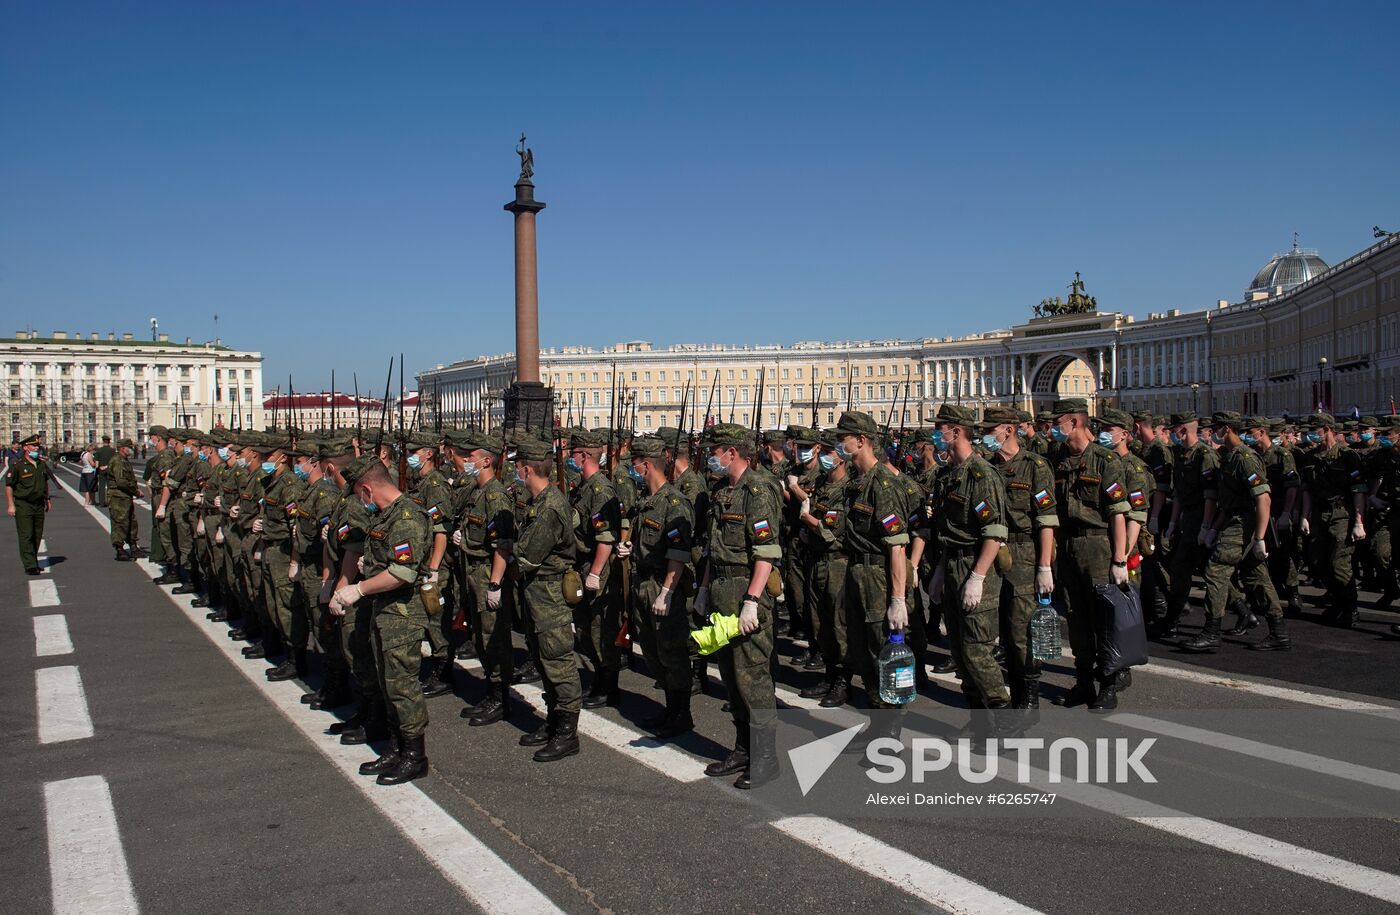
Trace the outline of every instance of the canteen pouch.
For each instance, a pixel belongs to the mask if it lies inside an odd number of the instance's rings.
[[[1127,668],[1146,664],[1149,658],[1147,637],[1138,588],[1134,586],[1121,587],[1110,584],[1095,585],[1097,618],[1096,622],[1100,633],[1099,665],[1105,678]]]
[[[435,618],[440,615],[442,608],[439,585],[426,583],[419,586],[419,592],[428,618]]]
[[[995,559],[994,564],[998,572],[1004,576],[1010,572],[1013,566],[1013,558],[1008,546],[1003,542],[999,548]]]
[[[570,569],[563,574],[561,584],[565,603],[570,606],[574,606],[580,603],[583,597],[583,580],[577,571]]]
[[[767,594],[771,597],[776,598],[782,593],[783,587],[782,578],[779,569],[775,566],[770,571],[765,588]]]
[[[1145,526],[1140,531],[1138,539],[1138,550],[1144,557],[1153,555],[1155,548],[1155,543],[1156,539]]]

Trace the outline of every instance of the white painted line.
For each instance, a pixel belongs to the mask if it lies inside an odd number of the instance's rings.
[[[1034,915],[1037,911],[976,883],[831,819],[814,815],[775,820],[771,825],[784,834],[835,859],[954,915]]]
[[[35,578],[28,581],[31,606],[36,608],[40,607],[61,605],[56,583],[51,579],[41,579]]]
[[[38,616],[33,618],[36,650],[36,657],[46,657],[70,654],[74,651],[65,616],[58,614]]]
[[[42,537],[38,547],[38,554],[47,554],[48,550],[46,540]]]
[[[119,915],[139,912],[129,875],[108,784],[102,776],[84,776],[44,784],[44,797],[53,908],[55,915],[87,915],[92,912]]]
[[[1192,669],[1154,662],[1145,669],[1145,673],[1160,675],[1184,681],[1246,692],[1259,696],[1338,710],[1397,712],[1400,708],[1372,702],[1318,693],[1196,669]]]
[[[90,738],[94,733],[79,672],[76,666],[37,668],[35,672],[38,735],[39,743],[45,744]]]

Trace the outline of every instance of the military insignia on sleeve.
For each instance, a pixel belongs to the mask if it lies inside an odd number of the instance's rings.
[[[1105,494],[1115,501],[1121,499],[1123,494],[1124,490],[1121,484],[1115,481],[1109,484],[1105,489]]]
[[[351,525],[348,523],[344,523],[337,529],[336,533],[338,541],[343,541],[349,533],[351,529]]]
[[[755,539],[760,542],[764,541],[772,537],[772,532],[769,523],[765,518],[754,522],[752,526]]]
[[[680,530],[678,529],[673,529],[667,532],[667,536],[670,541],[676,542],[680,540],[681,536]]]
[[[1252,487],[1260,484],[1260,478],[1258,474],[1254,472],[1250,472],[1246,481],[1248,485]]]
[[[440,522],[443,516],[440,508],[436,503],[429,508],[427,512],[431,520],[435,522]]]
[[[1144,494],[1140,489],[1129,492],[1128,498],[1131,507],[1135,509],[1140,509],[1146,507],[1146,500]]]
[[[1215,472],[1215,468],[1211,467],[1202,469],[1201,474],[1202,478],[1208,480],[1213,479]]]
[[[410,543],[406,541],[394,545],[392,549],[392,557],[394,561],[401,563],[407,563],[413,561],[413,552]]]
[[[1048,490],[1044,489],[1035,494],[1034,499],[1037,507],[1043,510],[1051,507],[1054,501],[1052,496]]]
[[[1358,468],[1350,471],[1350,475],[1352,479],[1359,479],[1361,476],[1361,470]]]
[[[285,511],[289,514],[297,515],[298,509],[298,503],[295,501],[291,501],[285,507]]]
[[[325,515],[316,522],[319,527],[328,524],[331,519],[330,515]]]
[[[657,519],[649,517],[644,517],[642,520],[643,526],[653,530],[660,530],[662,526],[660,521]]]
[[[593,515],[591,520],[595,530],[602,530],[606,528],[607,524],[602,512],[598,512]]]
[[[824,524],[829,527],[834,527],[837,525],[839,518],[838,512],[834,510],[830,510],[825,512],[823,519]]]
[[[884,530],[890,534],[898,534],[903,528],[903,524],[896,513],[891,513],[881,519],[881,524]]]
[[[974,507],[974,512],[979,519],[984,521],[989,520],[992,516],[992,508],[986,500],[980,500]]]

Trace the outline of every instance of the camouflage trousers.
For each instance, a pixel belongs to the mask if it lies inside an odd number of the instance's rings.
[[[1188,509],[1180,515],[1171,549],[1168,573],[1168,613],[1171,618],[1179,617],[1185,610],[1194,575],[1200,571],[1206,558],[1205,551],[1197,542],[1203,521],[1201,511]],[[1107,572],[1099,581],[1107,582]]]
[[[374,605],[372,599],[365,598],[349,609],[340,617],[338,626],[342,654],[345,658],[352,677],[362,698],[370,707],[372,714],[382,712],[384,700],[382,678],[379,672],[378,647],[375,632]]]
[[[487,680],[509,685],[514,673],[514,651],[511,636],[515,606],[514,588],[507,584],[502,586],[500,606],[495,610],[490,609],[485,602],[490,579],[490,557],[467,558],[462,597],[466,612],[470,620],[478,656]]]
[[[110,523],[110,541],[114,547],[120,549],[124,543],[130,545],[134,550],[139,544],[139,533],[137,520],[131,496],[109,489],[108,500]]]
[[[692,671],[689,659],[689,616],[686,597],[678,588],[670,596],[669,611],[663,616],[656,615],[651,608],[661,592],[663,577],[659,574],[647,574],[634,572],[631,625],[649,669],[657,679],[662,681],[666,690],[690,692]]]
[[[1393,564],[1394,544],[1400,537],[1400,508],[1392,507],[1383,511],[1374,511],[1366,523],[1368,537],[1371,541],[1371,548],[1380,572],[1383,584],[1387,587],[1393,587],[1397,581],[1396,571]]]
[[[740,636],[711,656],[716,660],[729,697],[732,718],[737,725],[749,725],[754,728],[765,729],[773,725],[776,718],[776,694],[770,665],[774,646],[774,601],[765,588],[760,597],[758,609],[758,629],[746,636]],[[749,576],[713,577],[709,586],[709,612],[730,615],[739,615],[749,585]]]
[[[805,633],[813,646],[812,596],[810,590],[807,565],[805,556],[806,550],[799,540],[794,539],[784,546],[784,564],[781,572],[784,599],[793,633]]]
[[[546,703],[549,709],[576,713],[582,710],[582,691],[571,626],[574,619],[572,609],[564,602],[561,576],[536,576],[526,579],[523,598],[534,629],[536,661],[543,678]]]
[[[1000,638],[1005,652],[1007,675],[1013,682],[1041,679],[1041,663],[1031,656],[1030,621],[1037,608],[1037,596],[1035,592],[1035,580],[1037,561],[1037,545],[1029,539],[1007,542],[1013,561],[1011,569],[1002,576],[999,599]]]
[[[608,562],[600,574],[601,588],[596,592],[584,591],[582,600],[572,608],[575,628],[578,635],[580,652],[594,665],[595,671],[603,669],[614,671],[620,670],[622,665],[621,656],[616,640],[620,629],[620,601],[610,572],[612,563]],[[590,564],[586,562],[575,565],[581,580],[586,580]]]
[[[262,591],[269,615],[282,639],[293,649],[302,649],[306,646],[309,633],[309,620],[297,585],[289,579],[289,570],[292,544],[288,541],[277,543],[268,543],[264,540],[261,565],[262,579]]]
[[[890,598],[888,570],[884,564],[848,561],[842,593],[847,641],[846,664],[848,671],[860,676],[870,704],[877,708],[887,707],[879,698],[878,659],[887,639],[885,621]]]
[[[376,649],[374,657],[391,724],[396,727],[401,738],[408,739],[424,736],[428,723],[428,712],[418,675],[421,664],[421,644],[427,621],[426,615],[414,589],[407,586],[398,592],[408,591],[410,596],[386,600],[383,595],[377,596],[373,604],[373,627]]]
[[[963,548],[946,548],[944,557],[943,608],[950,648],[964,694],[983,707],[990,701],[1008,701],[1008,695],[1001,672],[993,653],[999,636],[1002,581],[994,563],[986,574],[980,603],[971,610],[963,608],[962,594],[981,550],[979,545]],[[1011,646],[1006,649],[1010,663]]]
[[[303,563],[297,583],[301,604],[305,609],[310,622],[311,630],[321,651],[329,682],[343,682],[348,674],[348,661],[343,651],[340,628],[342,618],[330,613],[328,605],[320,603],[322,566],[320,562]],[[312,545],[319,557],[320,551],[316,546]]]
[[[1057,570],[1068,604],[1068,628],[1077,675],[1086,677],[1095,675],[1099,654],[1098,599],[1094,586],[1110,582],[1111,549],[1107,531],[1096,531],[1074,536],[1060,535]],[[1192,569],[1188,568],[1178,579],[1177,567],[1171,571],[1173,590],[1182,579],[1189,584]],[[1190,545],[1195,547],[1195,532],[1191,532]],[[1179,539],[1178,550],[1188,542],[1184,539]]]
[[[1236,578],[1252,608],[1270,617],[1281,617],[1281,606],[1272,581],[1269,576],[1267,562],[1256,558],[1248,547],[1242,523],[1232,522],[1219,531],[1205,571],[1206,611],[1208,619],[1221,619],[1233,595],[1239,593],[1232,587],[1232,579]]]
[[[844,605],[844,589],[848,566],[847,557],[838,551],[830,551],[812,559],[807,578],[809,596],[813,611],[814,643],[824,662],[828,682],[834,682],[841,676],[848,652],[847,623]]]
[[[1340,505],[1325,505],[1314,510],[1314,519],[1311,524],[1311,543],[1314,569],[1324,578],[1333,608],[1348,611],[1355,607],[1357,599],[1357,585],[1354,574],[1353,559],[1355,548],[1350,536],[1352,524],[1349,512]]]

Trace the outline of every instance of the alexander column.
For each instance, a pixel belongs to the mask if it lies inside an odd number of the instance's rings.
[[[541,383],[539,364],[539,331],[536,246],[536,214],[547,205],[534,199],[532,150],[525,146],[525,137],[522,133],[517,150],[521,160],[521,171],[515,187],[516,197],[503,208],[515,215],[515,332],[516,380],[504,393],[504,428],[521,429],[546,436],[552,426],[552,390]]]

